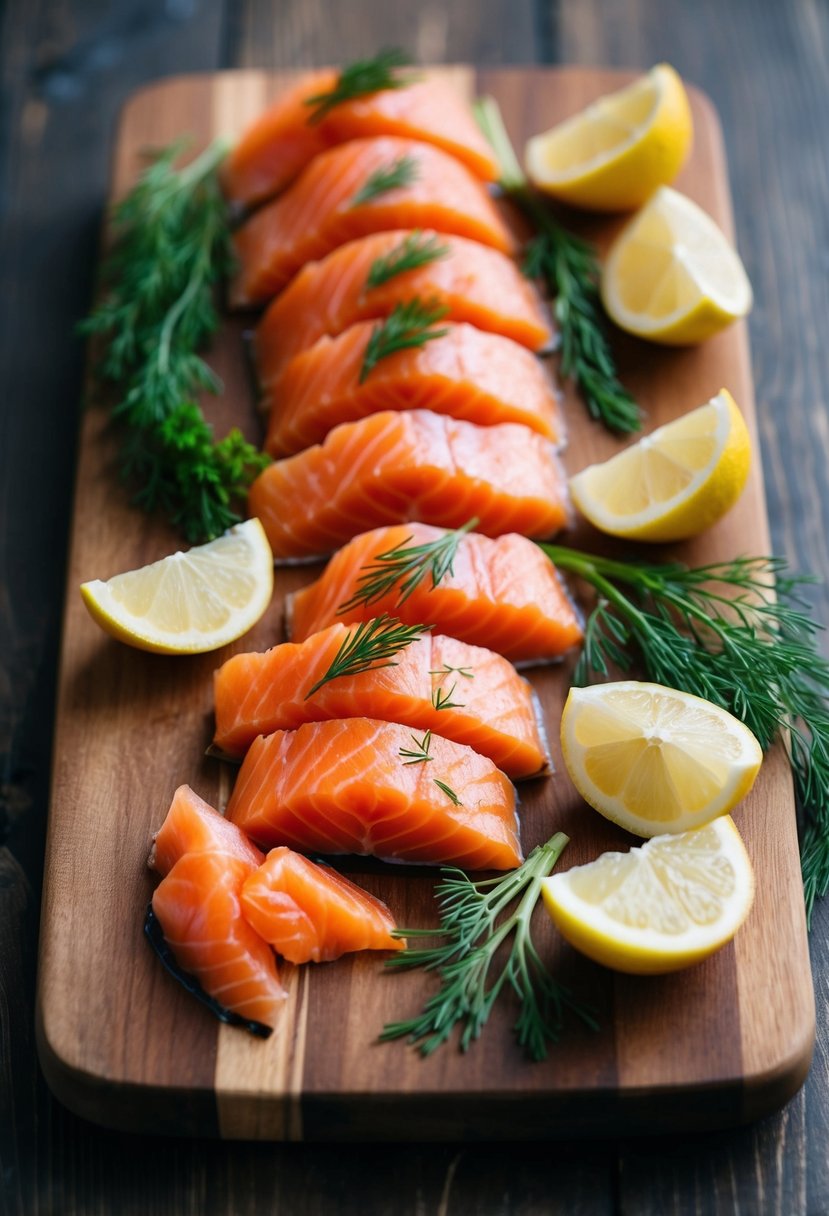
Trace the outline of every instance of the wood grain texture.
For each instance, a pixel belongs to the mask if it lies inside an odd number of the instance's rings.
[[[145,563],[172,548],[170,533],[113,496],[113,437],[103,409],[89,408],[84,419],[69,573],[41,943],[39,1029],[43,1067],[63,1100],[92,1119],[126,1128],[173,1127],[237,1137],[368,1139],[418,1136],[425,1139],[514,1138],[551,1134],[727,1125],[764,1112],[785,1100],[802,1081],[811,1051],[814,1018],[788,767],[773,757],[737,816],[766,894],[734,945],[688,973],[645,981],[616,976],[572,956],[542,916],[537,931],[543,955],[600,1009],[601,1033],[573,1028],[543,1066],[524,1062],[509,1032],[515,1009],[497,1008],[482,1040],[466,1057],[447,1050],[424,1060],[403,1045],[377,1046],[378,1029],[424,1002],[432,983],[417,973],[391,979],[374,959],[358,957],[292,974],[284,1017],[265,1045],[218,1025],[176,989],[141,943],[140,915],[152,885],[143,865],[151,831],[160,823],[174,787],[186,780],[217,806],[225,802],[227,774],[217,762],[200,760],[209,732],[211,671],[224,655],[182,661],[131,652],[99,634],[77,599],[77,583]],[[135,179],[142,149],[191,131],[199,148],[215,133],[236,134],[282,86],[285,75],[237,74],[215,80],[182,78],[142,91],[125,110],[115,158],[114,191],[117,196]],[[654,426],[676,416],[727,384],[754,421],[745,327],[737,327],[695,351],[651,353],[632,341],[623,348],[623,365]],[[450,79],[463,92],[490,88],[502,101],[506,123],[517,142],[620,83],[619,75],[596,71],[490,71],[479,81],[466,69],[452,69]],[[629,844],[624,834],[587,811],[564,776],[560,775],[522,790],[522,834],[526,850],[560,827],[572,837],[568,865]],[[730,229],[731,219],[720,131],[709,103],[694,95],[696,150],[680,184]],[[767,548],[761,477],[757,466],[746,493],[724,522],[675,555],[696,562]],[[215,362],[226,382],[225,397],[208,406],[220,431],[236,420],[254,437],[258,426],[244,382],[238,327],[228,325],[216,341]],[[389,903],[402,924],[424,924],[433,915],[431,877],[399,877],[369,866],[368,886]],[[582,406],[568,393],[570,441],[565,461],[572,472],[618,446],[585,418]],[[265,647],[281,638],[280,602],[288,590],[308,580],[307,570],[279,572],[276,602],[262,623],[233,650]],[[566,665],[532,674],[553,739],[567,685]],[[766,814],[781,821],[771,845],[763,845]],[[589,235],[604,243],[617,226],[593,223]],[[584,524],[569,539],[589,546],[595,539]],[[215,1089],[217,1112],[204,1116]]]

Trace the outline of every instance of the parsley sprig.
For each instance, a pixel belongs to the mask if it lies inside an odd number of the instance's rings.
[[[268,459],[247,442],[236,427],[218,443],[194,398],[199,391],[221,392],[221,382],[197,353],[219,326],[213,296],[214,286],[232,265],[228,220],[216,173],[228,147],[218,140],[182,170],[173,167],[183,148],[179,141],[159,152],[113,213],[114,241],[102,267],[102,296],[90,316],[79,326],[82,333],[100,338],[101,356],[97,368],[98,379],[118,386],[121,395],[113,411],[125,429],[120,463],[123,477],[138,487],[135,501],[149,512],[160,508],[192,543],[214,538],[239,519],[234,507]]]
[[[552,870],[569,838],[561,832],[536,848],[519,868],[500,877],[474,881],[458,869],[444,869],[437,890],[441,922],[436,929],[400,929],[398,935],[405,938],[440,938],[440,944],[401,951],[385,964],[390,968],[436,970],[441,985],[416,1017],[387,1025],[379,1036],[384,1040],[407,1037],[426,1056],[449,1040],[456,1026],[461,1024],[460,1047],[465,1051],[478,1038],[501,991],[512,989],[521,1003],[515,1030],[518,1042],[533,1061],[547,1057],[548,1044],[559,1039],[565,1012],[569,1010],[595,1029],[593,1017],[550,973],[533,943],[530,921],[541,892],[541,882]],[[511,940],[505,962],[499,949]]]
[[[642,413],[635,400],[619,380],[607,335],[598,291],[599,271],[594,248],[559,226],[530,186],[517,160],[495,99],[487,96],[476,103],[475,112],[480,126],[492,145],[501,167],[500,186],[533,223],[537,233],[526,250],[525,273],[543,281],[553,300],[553,311],[561,333],[561,373],[574,381],[591,416],[614,432],[625,434],[641,430]]]

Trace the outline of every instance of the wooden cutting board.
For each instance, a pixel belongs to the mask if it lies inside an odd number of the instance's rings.
[[[145,864],[152,830],[160,825],[175,787],[186,781],[214,805],[225,805],[234,770],[203,756],[211,735],[212,671],[234,651],[266,648],[280,640],[283,595],[314,577],[311,570],[278,571],[275,605],[251,635],[218,654],[189,658],[159,657],[128,649],[102,635],[81,606],[79,583],[140,566],[181,546],[175,535],[129,506],[117,479],[116,444],[105,410],[91,405],[84,412],[65,612],[41,939],[38,1035],[43,1069],[58,1098],[85,1117],[120,1129],[261,1139],[506,1138],[716,1127],[752,1119],[783,1103],[803,1082],[813,1050],[814,1014],[790,775],[781,748],[769,754],[754,790],[735,815],[757,873],[757,898],[752,914],[732,945],[687,973],[648,979],[615,976],[563,947],[543,913],[537,915],[537,942],[551,969],[593,1006],[601,1028],[594,1033],[574,1023],[544,1063],[527,1063],[511,1038],[512,1007],[496,1010],[480,1041],[465,1056],[448,1046],[427,1060],[402,1043],[378,1044],[383,1023],[413,1014],[435,987],[431,976],[387,974],[375,956],[285,970],[290,994],[281,1023],[266,1043],[218,1024],[164,973],[142,938],[143,913],[155,883]],[[217,134],[237,135],[291,77],[239,72],[169,80],[141,91],[124,110],[115,152],[113,193],[118,196],[135,180],[143,151],[190,132],[196,150]],[[617,337],[622,373],[657,426],[729,386],[754,429],[754,407],[746,327],[740,324],[695,350],[663,350]],[[442,69],[463,91],[494,93],[516,145],[627,79],[618,73],[588,69],[496,70]],[[567,867],[635,842],[580,803],[558,762],[558,775],[520,788],[524,850],[562,829],[573,838],[563,858]],[[732,221],[723,145],[716,115],[707,99],[693,91],[694,152],[677,184],[731,232]],[[741,502],[718,527],[671,553],[692,563],[770,551],[759,458]],[[252,437],[261,435],[244,369],[241,335],[247,323],[233,318],[220,333],[212,360],[226,382],[226,396],[205,406],[219,433],[238,423]],[[403,925],[433,924],[432,876],[357,859],[347,869],[390,905]],[[619,443],[587,420],[579,403],[567,393],[569,472],[614,452]],[[534,673],[554,749],[571,664]],[[604,219],[581,226],[602,245],[619,225]],[[574,545],[596,544],[586,527],[569,537]]]

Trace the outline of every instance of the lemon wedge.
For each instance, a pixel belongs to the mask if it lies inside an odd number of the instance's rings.
[[[607,852],[594,861],[541,881],[545,906],[561,934],[578,950],[608,968],[634,974],[657,974],[685,968],[707,957],[731,940],[749,913],[754,897],[754,874],[743,843],[730,816],[724,816],[701,828],[680,834],[658,836],[626,853]]]
[[[140,569],[117,575],[105,582],[97,579],[83,584],[79,590],[93,619],[110,635],[134,647],[158,653],[191,654],[213,650],[241,636],[259,620],[270,603],[273,590],[273,557],[260,520],[251,518],[207,544],[176,553]]]
[[[651,683],[625,681],[570,689],[561,720],[561,741],[565,765],[578,792],[597,812],[629,831],[642,837],[689,831],[729,811],[750,791],[762,763],[762,751],[756,738],[744,724],[722,708],[690,694]]]
[[[607,313],[618,326],[634,335],[659,343],[689,345],[703,341],[751,310],[752,289],[738,254],[709,215],[688,198],[667,186],[660,188],[647,205],[626,225],[609,250],[601,277],[601,297]]]
[[[697,535],[715,523],[735,504],[744,488],[751,466],[751,440],[743,418],[731,394],[723,388],[710,402],[661,427],[604,462],[591,465],[570,479],[571,498],[580,512],[600,531],[620,537],[653,542],[675,541]]]
[[[601,98],[577,115],[528,141],[525,154],[528,175],[537,188],[573,205],[600,211],[628,210],[642,205],[659,186],[673,180],[687,156],[692,140],[692,118],[686,93],[679,75],[668,64],[660,64],[626,88]]]

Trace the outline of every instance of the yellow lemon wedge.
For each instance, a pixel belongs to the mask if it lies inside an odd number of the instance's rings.
[[[751,730],[725,710],[696,696],[650,682],[624,681],[570,689],[561,720],[561,742],[565,766],[579,794],[602,815],[632,833],[644,837],[688,831],[730,811],[750,791],[762,763],[762,750]]]
[[[713,525],[735,504],[744,488],[751,466],[751,440],[744,420],[731,394],[724,388],[712,400],[654,431],[604,462],[592,465],[570,478],[571,498],[580,512],[601,532],[629,539],[656,542],[675,541],[694,536]]]
[[[705,340],[750,311],[752,304],[751,286],[739,256],[712,218],[691,200],[666,185],[660,188],[646,206],[626,225],[608,251],[601,277],[601,297],[607,313],[619,327],[641,338],[665,344],[692,345]]]
[[[210,543],[173,554],[140,569],[117,575],[105,582],[97,579],[83,584],[79,590],[92,617],[108,634],[134,647],[158,653],[193,654],[213,650],[243,635],[261,618],[270,603],[273,590],[273,557],[260,520],[252,519],[234,527]]]
[[[564,938],[588,957],[614,970],[635,974],[657,974],[685,968],[709,956],[732,939],[752,908],[755,884],[751,864],[740,836],[730,816],[724,816],[701,828],[680,834],[658,836],[626,853],[608,851],[593,862],[542,880],[542,894],[547,911]]]
[[[626,88],[603,97],[578,114],[527,142],[525,157],[528,176],[538,189],[576,206],[599,211],[630,210],[643,204],[658,187],[673,180],[686,158],[692,139],[692,118],[687,96],[679,74],[668,64],[659,64]]]

